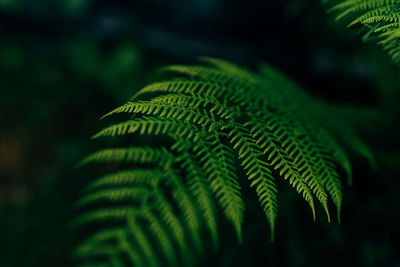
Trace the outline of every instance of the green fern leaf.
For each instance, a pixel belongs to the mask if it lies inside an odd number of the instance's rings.
[[[110,265],[127,263],[137,266],[163,266],[165,261],[170,266],[191,266],[206,249],[209,240],[214,248],[218,248],[218,235],[217,216],[219,211],[234,226],[239,242],[243,242],[242,225],[244,220],[245,202],[242,196],[242,186],[252,188],[267,218],[273,240],[278,212],[278,190],[276,180],[280,178],[287,181],[300,196],[307,202],[316,218],[314,199],[318,200],[329,217],[328,204],[330,200],[336,207],[339,221],[342,202],[342,183],[339,176],[338,167],[346,172],[351,183],[351,166],[346,150],[367,158],[373,163],[373,155],[366,145],[349,129],[336,120],[326,104],[312,98],[293,82],[277,71],[266,65],[261,66],[260,75],[223,60],[210,58],[201,58],[210,66],[168,66],[159,71],[173,77],[168,80],[159,81],[143,88],[128,103],[109,112],[104,118],[122,113],[129,114],[132,118],[107,127],[92,137],[96,139],[132,135],[154,135],[166,137],[172,142],[161,147],[137,146],[104,149],[83,159],[79,165],[121,163],[128,168],[107,174],[91,182],[86,188],[77,205],[82,214],[74,220],[75,225],[96,225],[94,232],[77,248],[74,254],[78,261]],[[380,11],[363,16],[361,20],[376,18]],[[241,169],[246,177],[240,177]],[[99,257],[107,260],[99,263]],[[349,3],[341,6],[349,7]]]
[[[348,26],[361,25],[365,26],[366,32],[363,37],[363,41],[367,41],[372,34],[376,35],[380,41],[378,42],[389,54],[395,63],[400,63],[400,48],[399,44],[400,38],[400,5],[399,1],[395,0],[331,0],[327,3],[331,3],[334,5],[329,9],[337,14],[337,20],[348,17],[352,19]]]

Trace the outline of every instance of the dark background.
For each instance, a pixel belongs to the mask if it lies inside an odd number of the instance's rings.
[[[102,145],[88,139],[106,124],[97,119],[112,108],[123,103],[142,86],[154,78],[154,69],[165,64],[194,63],[200,55],[224,58],[254,69],[263,61],[280,69],[317,96],[324,98],[333,103],[341,103],[356,107],[343,110],[343,117],[357,129],[376,154],[379,168],[375,172],[361,159],[354,158],[354,187],[344,189],[344,204],[341,226],[334,222],[328,224],[321,211],[316,223],[312,222],[312,216],[302,201],[282,184],[276,240],[270,244],[267,222],[260,211],[253,205],[247,204],[244,245],[240,247],[229,230],[223,230],[221,250],[207,254],[199,266],[400,266],[399,243],[400,146],[396,123],[399,119],[400,82],[399,69],[375,44],[362,44],[356,29],[347,30],[344,22],[335,22],[333,14],[327,14],[318,1],[178,0],[107,1],[103,0],[0,0],[0,257],[0,266],[70,266],[69,253],[80,239],[68,224],[75,215],[73,204],[80,194],[82,187],[94,178],[89,171],[73,169],[80,159]]]

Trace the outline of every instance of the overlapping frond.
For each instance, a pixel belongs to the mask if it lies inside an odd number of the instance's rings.
[[[363,25],[365,28],[365,34],[363,38],[364,41],[368,40],[371,36],[375,35],[379,39],[378,43],[387,51],[395,63],[400,63],[400,2],[397,0],[339,0],[335,1],[326,1],[332,3],[330,10],[335,12],[337,15],[337,19],[348,19],[349,23],[349,26],[358,25]]]
[[[88,185],[83,196],[77,203],[83,214],[74,221],[76,225],[96,224],[99,230],[81,244],[74,255],[82,262],[102,262],[109,264],[120,261],[138,266],[164,266],[163,261],[172,266],[189,266],[204,251],[205,245],[210,240],[214,248],[218,246],[217,210],[232,224],[241,242],[245,206],[241,190],[245,186],[252,187],[270,226],[272,240],[278,211],[278,192],[276,178],[286,180],[310,206],[315,220],[315,201],[319,202],[329,217],[328,202],[334,203],[339,213],[342,203],[342,183],[337,169],[342,169],[351,177],[351,167],[345,148],[371,159],[370,151],[352,131],[326,117],[327,112],[321,103],[312,99],[295,84],[271,67],[263,66],[260,75],[219,59],[203,58],[210,66],[170,66],[160,70],[173,75],[173,79],[157,82],[142,89],[126,104],[108,113],[105,117],[126,113],[132,115],[131,119],[110,126],[97,133],[93,138],[133,135],[159,135],[169,137],[172,145],[160,147],[138,146],[105,149],[90,155],[80,165],[106,163],[123,163],[124,169],[117,172],[104,175]],[[245,177],[239,176],[241,168]]]

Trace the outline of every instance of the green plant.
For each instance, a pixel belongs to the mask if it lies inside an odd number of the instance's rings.
[[[345,171],[351,185],[351,165],[344,147],[351,152],[363,156],[373,163],[373,158],[367,146],[348,128],[340,123],[329,111],[327,104],[309,97],[304,91],[286,77],[267,65],[262,65],[258,75],[223,60],[203,58],[210,66],[171,66],[160,69],[171,78],[147,86],[137,93],[130,102],[108,113],[104,117],[125,113],[131,115],[130,119],[108,127],[99,132],[93,138],[136,135],[168,137],[161,146],[131,146],[101,150],[85,158],[81,164],[96,163],[121,163],[131,167],[104,176],[91,183],[77,204],[85,212],[74,221],[77,225],[97,223],[98,229],[76,249],[75,256],[86,262],[100,260],[106,266],[118,266],[120,262],[128,260],[136,266],[159,266],[164,259],[172,266],[190,264],[203,252],[205,244],[209,238],[215,248],[218,244],[217,210],[221,210],[224,215],[233,225],[239,241],[242,242],[242,224],[245,203],[241,195],[241,187],[248,186],[253,187],[270,225],[272,241],[277,216],[278,192],[275,180],[280,177],[289,182],[310,206],[315,220],[314,198],[320,203],[330,220],[328,200],[332,201],[336,207],[339,221],[342,202],[342,185],[338,169]],[[208,238],[203,238],[203,231],[210,233]],[[239,168],[244,171],[244,177],[240,176]]]
[[[324,1],[334,3],[330,10],[338,13],[337,18],[339,20],[348,17],[352,20],[348,26],[358,25],[362,25],[369,30],[363,35],[363,41],[366,41],[370,39],[372,35],[375,35],[383,49],[388,51],[394,62],[400,63],[400,4],[398,0],[340,0],[338,1]]]

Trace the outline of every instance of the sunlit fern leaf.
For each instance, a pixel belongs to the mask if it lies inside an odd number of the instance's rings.
[[[389,54],[395,63],[400,63],[400,2],[397,0],[331,0],[327,2],[331,5],[330,10],[337,14],[337,19],[347,19],[349,22],[349,26],[358,25],[362,25],[365,29],[365,34],[362,40],[367,41],[373,35],[377,36],[380,40],[378,42]]]
[[[97,262],[99,257],[108,259],[106,264],[121,264],[141,266],[161,266],[192,265],[203,252],[209,242],[218,248],[218,237],[217,216],[219,211],[233,226],[241,243],[245,206],[241,191],[244,186],[252,188],[266,216],[273,237],[278,211],[278,190],[276,180],[281,178],[289,183],[311,208],[314,220],[316,216],[315,199],[321,205],[329,217],[328,202],[335,204],[339,216],[342,203],[342,185],[338,169],[342,168],[351,178],[351,166],[346,150],[350,150],[371,159],[372,155],[367,146],[349,129],[339,123],[330,115],[326,104],[313,99],[299,87],[282,74],[267,65],[261,66],[261,74],[256,74],[226,61],[209,58],[202,58],[210,66],[170,66],[160,70],[170,79],[157,82],[145,87],[134,96],[131,101],[103,116],[117,116],[121,113],[131,114],[131,119],[106,127],[92,138],[146,135],[169,137],[171,142],[161,147],[139,146],[105,149],[90,155],[82,161],[81,165],[110,163],[122,165],[124,169],[104,175],[87,186],[81,199],[76,203],[82,214],[74,221],[75,225],[95,225],[97,230],[78,247],[75,254],[83,263],[92,261]]]

